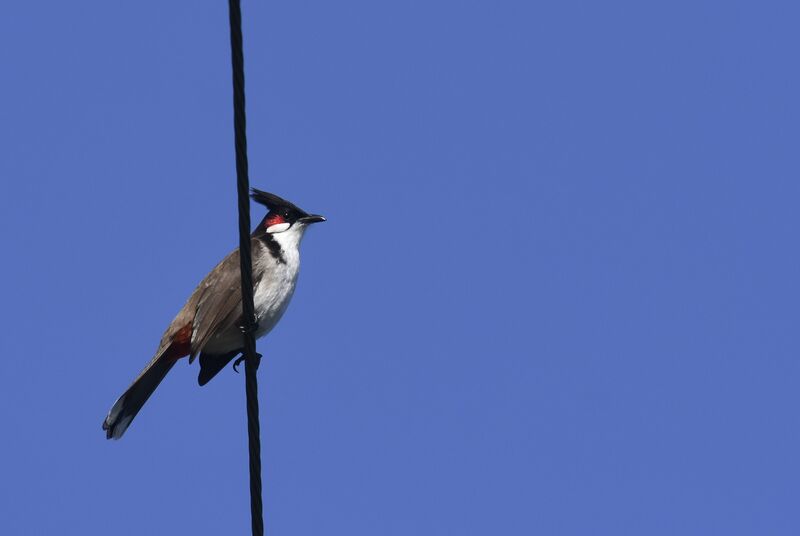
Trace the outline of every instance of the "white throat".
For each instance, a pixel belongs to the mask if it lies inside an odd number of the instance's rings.
[[[298,252],[300,243],[304,235],[307,225],[296,223],[287,230],[282,232],[271,233],[272,238],[281,246],[285,256],[291,254],[290,251]]]

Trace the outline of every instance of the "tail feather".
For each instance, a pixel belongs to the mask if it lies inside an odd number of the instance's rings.
[[[173,358],[163,355],[153,360],[133,383],[114,404],[104,421],[102,426],[106,433],[108,439],[120,439],[132,421],[153,392],[177,361]]]

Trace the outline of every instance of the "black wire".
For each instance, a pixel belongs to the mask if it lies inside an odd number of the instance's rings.
[[[261,355],[256,353],[255,335],[256,323],[253,299],[252,268],[250,229],[250,209],[245,107],[244,70],[240,0],[229,0],[229,11],[231,46],[234,116],[240,245],[240,261],[242,292],[242,305],[244,324],[244,342],[245,372],[249,449],[251,516],[252,535],[262,536],[264,532],[262,498],[259,411],[257,377],[256,373]]]

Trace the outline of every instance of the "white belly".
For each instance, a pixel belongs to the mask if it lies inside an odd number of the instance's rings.
[[[274,268],[273,274],[277,277],[264,277],[254,290],[254,307],[258,323],[258,329],[256,333],[256,338],[262,337],[271,331],[283,315],[294,293],[298,272],[297,266],[293,267],[287,265],[279,264]]]

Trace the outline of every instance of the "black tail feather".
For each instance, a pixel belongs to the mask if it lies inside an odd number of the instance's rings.
[[[132,421],[153,392],[176,362],[173,358],[159,357],[152,362],[114,404],[103,423],[103,428],[106,432],[108,439],[120,439]]]

